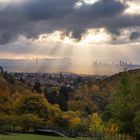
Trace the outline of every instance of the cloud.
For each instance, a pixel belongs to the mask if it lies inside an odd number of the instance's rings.
[[[140,38],[140,32],[136,32],[136,31],[132,33],[131,32],[130,39],[131,40],[135,40],[139,38]]]
[[[1,4],[0,5],[0,44],[4,44],[16,41],[19,35],[23,35],[29,38],[36,38],[42,34],[48,34],[57,31],[62,31],[64,36],[69,36],[78,40],[82,39],[82,36],[88,29],[105,28],[113,35],[118,35],[121,29],[131,27],[140,26],[140,15],[133,15],[123,14],[127,6],[125,2],[121,2],[116,0],[99,0],[93,3],[88,4],[84,3],[78,8],[75,8],[75,4],[81,0],[38,0],[40,1],[34,0],[26,0],[18,2],[12,2]]]

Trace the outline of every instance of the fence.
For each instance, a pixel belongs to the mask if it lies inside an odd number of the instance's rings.
[[[136,139],[130,136],[131,135],[121,134],[111,134],[113,135],[109,134],[105,134],[101,135],[93,135],[88,138],[80,138],[78,139],[85,140],[136,140]]]

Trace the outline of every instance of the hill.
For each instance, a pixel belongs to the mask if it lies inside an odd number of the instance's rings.
[[[108,96],[108,97],[112,97],[112,93],[113,93],[115,92],[119,82],[123,75],[126,74],[129,76],[129,79],[131,83],[138,81],[139,81],[140,84],[140,69],[135,69],[137,70],[130,70],[125,72],[121,72],[114,75],[106,78],[103,80],[99,80],[95,81],[94,85],[95,84],[97,84],[100,88],[101,89],[100,92],[101,95],[105,95],[104,94]]]
[[[75,110],[85,111],[88,113],[90,113],[98,111],[102,111],[105,109],[106,105],[112,101],[114,93],[115,93],[119,84],[120,80],[124,74],[127,74],[129,78],[129,82],[132,84],[136,82],[140,83],[140,69],[135,69],[137,70],[131,70],[123,72],[121,72],[106,78],[102,80],[99,80],[99,79],[91,83],[88,83],[80,87],[75,91],[74,92],[71,96],[68,104],[70,109]]]
[[[109,134],[112,133],[112,126],[115,124],[117,127],[114,132],[129,134],[132,136],[139,136],[140,112],[139,108],[140,90],[140,70],[132,70],[119,73],[101,80],[97,80],[90,82],[87,80],[81,85],[76,86],[73,90],[68,89],[70,88],[62,87],[58,92],[60,93],[54,94],[51,93],[51,99],[55,99],[57,96],[60,102],[56,102],[59,106],[55,104],[50,104],[45,97],[40,94],[36,93],[30,94],[31,92],[30,87],[21,81],[16,80],[12,74],[8,74],[4,72],[0,74],[0,122],[1,126],[0,128],[0,132],[19,132],[19,130],[23,133],[33,131],[35,132],[36,128],[46,128],[46,126],[49,128],[58,128],[58,130],[68,131],[72,130],[81,134],[85,135],[91,131],[91,126],[96,125],[94,121],[95,117],[99,121],[102,128],[102,132],[107,130]],[[59,105],[64,105],[69,106],[67,110],[59,109],[62,107]],[[98,121],[97,124],[98,127]]]

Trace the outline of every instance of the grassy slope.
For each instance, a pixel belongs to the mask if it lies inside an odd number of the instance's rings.
[[[14,134],[12,135],[7,136],[5,135],[0,135],[0,140],[77,140],[74,138],[67,138],[57,137],[53,137],[38,135],[34,135],[20,134]]]
[[[97,138],[93,137],[95,138],[91,137],[93,138],[83,138],[85,137],[81,138],[83,137],[75,138],[70,138],[54,137],[49,136],[37,135],[21,134],[13,134],[8,136],[4,135],[0,135],[0,140],[97,140]],[[119,134],[117,135],[105,135],[103,138],[103,140],[124,140],[124,135],[119,135]],[[128,136],[126,136],[126,139],[130,139],[130,137]]]

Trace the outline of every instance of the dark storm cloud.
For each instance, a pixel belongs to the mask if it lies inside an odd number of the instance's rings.
[[[56,19],[60,19],[66,16],[71,13],[72,13],[73,9],[74,11],[74,6],[77,0],[41,0],[37,1],[33,0],[29,0],[24,3],[23,8],[24,9],[26,14],[30,21],[31,20],[47,20]]]
[[[78,0],[25,0],[19,4],[12,3],[8,4],[3,7],[0,6],[0,44],[4,44],[15,40],[19,35],[23,35],[29,38],[35,38],[39,35],[45,33],[49,33],[53,32],[57,30],[63,31],[64,35],[70,35],[70,32],[73,38],[80,39],[82,35],[87,29],[94,28],[100,28],[105,27],[110,33],[115,34],[119,34],[120,29],[130,27],[140,26],[140,15],[135,16],[125,15],[122,14],[126,8],[126,4],[115,0],[101,0],[93,4],[84,4],[79,8],[75,8],[75,5]]]
[[[102,18],[107,17],[111,17],[119,14],[122,13],[123,9],[124,11],[125,5],[121,3],[114,0],[101,0],[101,1],[94,3],[96,4],[83,6],[78,10],[79,15],[82,17],[82,16],[94,19]]]
[[[132,40],[136,40],[136,39],[140,38],[140,32],[133,32],[132,34],[131,32],[130,39]]]
[[[5,33],[1,35],[0,38],[0,44],[4,44],[11,41],[11,35],[9,33]]]

